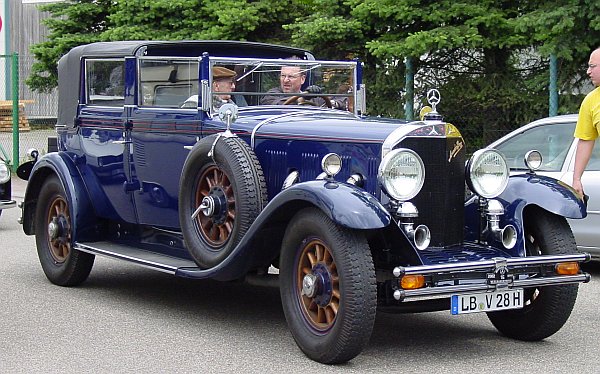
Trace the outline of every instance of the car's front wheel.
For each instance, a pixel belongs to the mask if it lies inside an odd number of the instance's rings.
[[[330,364],[346,362],[359,354],[367,343],[372,332],[376,310],[376,285],[374,267],[368,243],[362,234],[339,226],[317,208],[307,208],[297,213],[288,226],[283,240],[280,264],[280,292],[287,323],[298,346],[309,358],[322,363]]]
[[[35,220],[35,232],[38,255],[41,265],[46,276],[52,283],[63,286],[75,286],[86,280],[90,273],[95,259],[94,255],[76,250],[72,246],[72,221],[71,210],[63,187],[57,176],[52,176],[45,181],[41,189],[37,204]]]
[[[574,306],[578,290],[578,284],[569,285],[551,286],[525,289],[525,301],[523,309],[487,313],[489,318],[494,326],[504,335],[518,340],[531,341],[541,340],[554,334],[566,323]],[[525,224],[526,251],[529,256],[567,254],[575,252],[576,244],[572,232],[565,218],[540,209],[531,213]]]

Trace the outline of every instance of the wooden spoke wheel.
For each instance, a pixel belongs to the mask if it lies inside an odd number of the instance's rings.
[[[52,283],[63,286],[72,286],[77,285],[85,281],[90,273],[95,259],[94,255],[76,250],[72,245],[73,238],[72,213],[63,185],[56,176],[51,176],[44,181],[36,206],[35,227],[35,233],[38,256],[45,274]]]
[[[203,268],[210,268],[219,264],[232,252],[266,204],[267,198],[265,179],[257,157],[245,141],[236,136],[229,137],[213,135],[202,139],[193,147],[185,162],[180,186],[179,203],[179,215],[181,227],[187,248],[194,260]]]
[[[329,364],[346,362],[359,354],[368,341],[372,331],[375,318],[376,303],[376,282],[373,262],[368,244],[362,233],[339,226],[318,208],[305,208],[297,213],[288,225],[283,240],[280,261],[280,292],[284,311],[288,325],[297,344],[306,355],[316,361]]]

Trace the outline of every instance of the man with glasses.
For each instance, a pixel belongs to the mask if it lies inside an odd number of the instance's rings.
[[[600,63],[600,47],[591,52],[588,65],[587,74],[596,88],[585,97],[581,105],[574,135],[578,140],[576,152],[572,187],[582,196],[584,196],[584,191],[581,179],[583,173],[590,159],[596,139],[600,134],[600,69],[598,66]]]
[[[280,94],[284,93],[290,96],[282,95],[267,95],[261,99],[261,104],[266,105],[282,105],[292,96],[301,92],[301,88],[306,79],[306,73],[298,66],[282,66],[280,74],[280,87],[273,88],[266,92],[268,94],[272,93]],[[321,94],[321,87],[313,85],[306,88],[305,92],[316,94]],[[320,106],[324,100],[316,97],[315,104]]]

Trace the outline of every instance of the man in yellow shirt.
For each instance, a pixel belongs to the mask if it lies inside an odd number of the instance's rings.
[[[596,88],[585,97],[581,105],[574,135],[578,140],[576,152],[573,180],[572,187],[583,197],[584,192],[581,180],[582,175],[590,159],[596,139],[600,134],[600,48],[596,48],[590,55],[587,72],[593,84]]]

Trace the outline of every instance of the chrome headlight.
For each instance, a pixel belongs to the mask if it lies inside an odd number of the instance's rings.
[[[388,153],[383,159],[378,170],[378,179],[384,191],[392,198],[401,201],[406,201],[417,195],[423,186],[425,175],[425,170],[423,162],[417,153],[408,149],[397,149]]]
[[[492,149],[482,149],[475,152],[467,164],[467,183],[470,189],[479,195],[485,198],[492,198],[496,197],[502,193],[508,184],[509,170],[505,157],[497,151]]]
[[[342,165],[342,161],[340,156],[335,153],[328,153],[322,158],[321,164],[323,172],[327,174],[327,176],[332,177],[336,175],[341,171]]]
[[[524,161],[529,170],[532,171],[538,170],[542,165],[543,163],[543,158],[540,152],[536,150],[532,150],[527,152],[524,158]]]
[[[10,180],[11,176],[10,168],[8,166],[4,161],[0,160],[0,184],[4,184]]]

